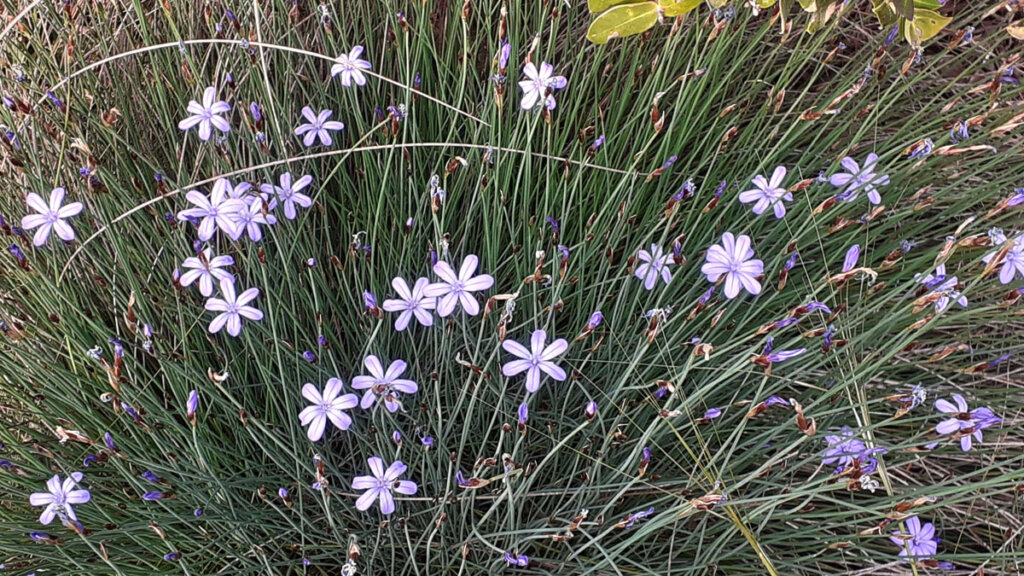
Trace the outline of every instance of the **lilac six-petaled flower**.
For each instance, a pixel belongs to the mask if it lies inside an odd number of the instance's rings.
[[[356,501],[357,510],[366,511],[373,505],[375,501],[379,501],[381,511],[385,516],[395,512],[395,504],[393,492],[405,495],[415,494],[417,490],[417,484],[412,481],[399,479],[408,468],[402,461],[396,461],[385,469],[383,459],[373,456],[368,459],[368,464],[372,475],[355,477],[352,483],[353,490],[366,490]]]
[[[535,330],[531,338],[531,350],[513,340],[506,340],[501,344],[505,350],[518,358],[503,365],[502,371],[505,376],[511,377],[527,371],[526,387],[529,392],[536,392],[539,388],[542,376],[542,372],[559,381],[564,381],[566,377],[566,372],[553,361],[569,348],[566,340],[560,338],[546,345],[546,332],[542,330]]]

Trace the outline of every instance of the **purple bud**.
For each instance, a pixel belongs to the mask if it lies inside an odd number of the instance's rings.
[[[798,260],[799,254],[797,251],[794,251],[787,260],[784,265],[784,269],[787,271],[791,271],[796,264]]]
[[[649,447],[645,446],[642,450],[642,455],[641,462],[644,464],[648,464],[651,459],[651,451]]]
[[[236,21],[237,19],[236,14],[235,16],[234,12],[229,9],[225,9],[225,14],[229,21]]]
[[[898,26],[894,26],[890,32],[884,44],[887,47],[892,44],[896,37],[898,32],[899,28]]]
[[[430,254],[430,258],[431,266],[435,266],[437,264],[438,260],[438,256],[436,251],[432,248],[431,248],[429,252]]]
[[[605,142],[605,135],[601,134],[594,142],[591,147],[594,151],[600,148]]]
[[[191,390],[188,397],[186,406],[187,410],[187,417],[191,419],[196,414],[198,406],[198,394],[196,390]]]
[[[519,554],[515,554],[507,551],[504,555],[504,558],[507,563],[513,566],[522,567],[528,567],[530,563],[530,560],[528,556]]]
[[[290,496],[287,489],[283,487],[279,487],[278,492],[278,496],[282,499],[286,499]]]
[[[114,345],[114,355],[115,359],[123,357],[124,352],[124,348],[122,343],[118,339],[114,338],[109,338],[108,342]]]
[[[827,349],[831,347],[834,336],[836,331],[834,325],[828,325],[823,335],[823,346]]]
[[[568,261],[570,255],[570,251],[567,246],[563,245],[557,245],[557,249],[561,256],[562,262]]]
[[[34,541],[38,543],[43,543],[51,539],[49,535],[43,532],[35,531],[29,533],[29,537]]]
[[[421,439],[421,443],[426,449],[430,449],[434,447],[435,443],[433,438],[429,436],[426,436]]]
[[[799,349],[779,351],[768,355],[768,362],[775,363],[782,362],[806,353],[806,349],[802,348]]]
[[[849,248],[845,256],[842,272],[847,272],[856,267],[860,254],[860,246],[856,244]]]
[[[318,346],[322,348],[326,348],[327,346],[327,342],[326,337],[321,335],[322,336],[319,336],[317,340]]]
[[[712,408],[707,410],[704,414],[703,418],[709,420],[715,419],[721,416],[722,412],[719,408]]]
[[[553,218],[549,217],[544,218],[548,224],[552,227],[554,233],[558,233],[560,229],[559,230],[559,226],[558,221]]]
[[[586,404],[585,409],[585,415],[588,420],[593,419],[597,415],[598,411],[598,405],[596,401],[591,400]]]
[[[65,109],[65,105],[51,90],[46,90],[45,94],[50,101],[58,108],[63,111]]]
[[[309,350],[305,350],[302,354],[302,358],[309,363],[315,362],[316,358],[315,354]]]
[[[519,423],[525,425],[528,420],[528,407],[526,401],[520,404],[518,411],[518,415]]]
[[[1012,356],[1012,354],[1007,353],[987,363],[987,368],[994,368],[1000,364],[1004,362]]]
[[[171,552],[163,556],[165,561],[176,561],[180,558],[180,554],[177,552]]]
[[[400,444],[402,440],[402,435],[400,431],[396,430],[392,432],[392,439],[396,444]]]
[[[134,420],[140,420],[139,416],[132,406],[122,401],[120,405],[122,410],[127,414]]]
[[[151,471],[147,471],[141,474],[141,477],[153,483],[159,483],[160,479]]]
[[[715,193],[715,198],[720,198],[724,192],[727,186],[727,181],[723,180],[724,181],[721,181]]]
[[[771,353],[774,347],[774,337],[769,335],[766,340],[763,355],[767,355]]]
[[[510,56],[511,50],[511,45],[506,41],[504,41],[499,51],[499,67],[502,69],[508,68],[507,67]]]
[[[151,339],[153,336],[153,331],[151,325],[147,323],[144,323],[143,328],[143,332],[144,336],[148,339]]]
[[[712,297],[716,288],[712,285],[700,298],[698,302],[701,305],[705,305]]]
[[[768,407],[779,405],[790,406],[790,402],[782,397],[773,395],[768,398],[764,403],[765,406]]]
[[[254,121],[259,122],[262,120],[262,116],[260,106],[255,102],[251,102],[249,108]]]
[[[456,473],[455,478],[457,485],[462,487],[469,486],[469,483],[464,476],[460,469]]]
[[[112,451],[117,451],[118,449],[115,444],[113,437],[108,431],[104,435],[104,442],[107,448]]]
[[[196,508],[193,513],[195,517],[199,517],[203,515],[203,511],[204,510]]]
[[[316,266],[316,260],[313,258],[308,258],[305,263],[307,267],[312,268]]]
[[[418,71],[414,76],[413,88],[417,90],[420,88],[422,79],[421,75]]]
[[[600,311],[596,311],[589,317],[587,327],[591,330],[595,329],[601,324],[603,320],[603,316]]]
[[[142,497],[144,500],[151,501],[156,501],[161,499],[164,497],[164,493],[157,491],[150,491],[143,494]]]
[[[818,302],[811,302],[805,306],[806,312],[818,311],[822,311],[827,314],[831,314],[832,312],[829,307],[822,303]]]
[[[1024,188],[1016,188],[1012,197],[1008,200],[1007,205],[1009,207],[1016,206],[1020,204],[1024,204]]]
[[[673,155],[663,164],[662,168],[663,170],[667,170],[669,168],[677,161],[678,157],[677,155]]]
[[[377,308],[377,302],[376,298],[374,294],[368,291],[364,291],[363,294],[364,307],[368,310]]]
[[[787,326],[791,325],[799,321],[799,318],[795,317],[788,317],[784,319],[776,322],[775,323],[775,328],[783,328]]]
[[[11,110],[15,110],[16,108],[16,104],[15,102],[12,98],[5,96],[3,98],[3,105]]]

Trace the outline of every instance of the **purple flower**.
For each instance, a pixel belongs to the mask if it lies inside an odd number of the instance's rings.
[[[26,197],[26,204],[38,213],[24,216],[21,222],[21,227],[26,230],[38,228],[33,238],[33,244],[38,247],[44,245],[48,239],[52,229],[56,230],[58,237],[67,242],[73,241],[75,237],[75,232],[64,220],[80,213],[83,208],[83,204],[79,202],[70,203],[62,207],[65,196],[65,189],[59,187],[52,189],[48,205],[37,193],[29,192]]]
[[[296,136],[302,136],[304,133],[303,142],[306,147],[312,147],[318,138],[321,144],[328,147],[332,145],[333,141],[329,131],[339,131],[344,129],[344,124],[339,121],[329,121],[328,118],[332,115],[332,111],[328,109],[322,110],[318,115],[307,105],[300,111],[308,122],[297,127],[294,132]]]
[[[790,406],[791,405],[789,401],[777,395],[773,395],[768,398],[763,404],[767,407],[778,405]]]
[[[188,270],[180,276],[179,283],[186,288],[198,280],[200,292],[204,297],[209,297],[213,294],[215,280],[218,284],[222,280],[234,281],[233,275],[222,268],[234,265],[233,257],[227,255],[219,256],[213,256],[210,247],[202,251],[201,257],[190,257],[183,260],[182,267]]]
[[[418,390],[418,385],[412,380],[399,378],[408,367],[404,360],[398,359],[392,362],[386,371],[378,357],[371,355],[364,358],[364,365],[370,376],[362,375],[354,377],[352,381],[352,388],[359,390],[366,390],[360,404],[361,408],[366,409],[370,408],[378,398],[382,399],[388,411],[392,413],[398,411],[401,405],[398,399],[400,394],[415,394]]]
[[[353,490],[366,490],[356,501],[357,510],[365,511],[371,507],[375,500],[379,500],[381,512],[387,516],[395,511],[395,504],[392,492],[408,495],[416,494],[417,488],[416,482],[398,479],[406,471],[407,466],[400,461],[396,461],[385,470],[382,458],[374,456],[368,459],[368,463],[372,476],[359,476],[353,479],[352,486]]]
[[[849,248],[844,258],[844,263],[842,268],[842,272],[847,272],[856,267],[860,254],[860,246],[856,244]]]
[[[1000,269],[999,278],[1001,284],[1008,284],[1014,280],[1015,276],[1019,273],[1024,277],[1024,235],[1014,238],[1014,244],[1011,248],[1005,255]],[[990,263],[996,252],[983,256],[983,260],[986,264]]]
[[[751,246],[750,238],[744,234],[735,239],[732,233],[726,232],[722,237],[722,245],[714,244],[708,250],[705,263],[700,271],[707,276],[708,281],[716,283],[724,276],[725,280],[725,296],[730,299],[735,298],[739,293],[741,287],[754,296],[761,292],[761,285],[756,278],[763,273],[763,261],[753,258],[755,253]]]
[[[899,554],[900,558],[913,557],[919,560],[926,559],[937,553],[938,539],[935,538],[935,530],[932,523],[922,523],[917,516],[911,516],[904,521],[908,531],[905,535],[898,531],[894,531],[890,539],[893,543],[903,547]]]
[[[509,552],[505,552],[504,559],[509,565],[519,567],[528,567],[530,563],[530,559],[527,555]]]
[[[249,202],[247,207],[234,214],[233,218],[237,226],[240,238],[243,232],[254,242],[259,242],[262,238],[262,231],[259,226],[274,224],[271,220],[275,218],[268,214],[264,214],[264,208],[262,202]]]
[[[549,110],[555,110],[556,102],[553,95],[548,92],[566,88],[567,82],[565,76],[553,76],[553,66],[542,61],[539,71],[534,63],[528,62],[523,69],[523,75],[529,79],[520,81],[519,84],[524,93],[521,103],[522,110],[531,110],[540,103]]]
[[[212,334],[218,333],[226,324],[228,334],[237,337],[240,333],[242,325],[241,318],[257,321],[263,319],[263,313],[256,308],[246,305],[259,295],[259,289],[251,288],[236,296],[234,283],[228,280],[220,280],[221,298],[208,298],[204,308],[209,311],[220,312],[211,323],[208,330]]]
[[[341,74],[341,81],[343,86],[350,87],[353,81],[359,86],[364,86],[366,83],[366,78],[362,71],[372,69],[372,64],[368,61],[360,59],[363,50],[362,46],[358,45],[353,47],[347,55],[343,54],[338,56],[336,64],[332,65],[331,73],[333,78]]]
[[[231,238],[236,240],[241,234],[241,230],[236,221],[236,214],[247,208],[245,202],[239,199],[228,197],[228,191],[233,189],[229,184],[220,186],[220,179],[212,188],[209,198],[200,192],[193,190],[186,194],[186,198],[196,208],[189,208],[178,213],[177,217],[179,221],[201,221],[198,225],[198,239],[205,242],[212,238],[218,227]]]
[[[786,212],[784,201],[793,201],[792,193],[787,192],[781,185],[787,171],[785,167],[779,165],[774,171],[769,181],[762,175],[755,176],[751,182],[756,188],[739,193],[739,201],[745,204],[754,203],[753,212],[758,215],[762,214],[767,208],[772,207],[777,220],[783,218]]]
[[[58,474],[46,482],[47,492],[39,492],[31,494],[29,501],[32,506],[46,506],[39,519],[42,525],[49,525],[56,516],[60,515],[62,520],[66,518],[77,523],[77,518],[71,505],[84,504],[90,500],[90,492],[84,489],[74,490],[75,485],[79,483],[83,477],[82,472],[74,472],[62,482]]]
[[[213,86],[205,88],[201,104],[193,100],[188,103],[187,110],[192,115],[179,122],[178,126],[180,130],[186,131],[198,125],[199,129],[199,138],[204,141],[208,141],[212,135],[212,126],[224,133],[230,132],[230,125],[227,119],[219,115],[230,112],[231,106],[225,102],[216,100],[216,90]]]
[[[338,378],[330,378],[327,382],[322,393],[311,383],[305,384],[302,389],[302,396],[312,403],[298,414],[302,426],[309,426],[307,433],[309,440],[315,442],[320,440],[324,433],[328,418],[333,425],[342,430],[347,430],[350,426],[353,419],[343,411],[358,406],[358,397],[352,393],[341,395],[344,383]]]
[[[163,499],[165,495],[163,492],[157,491],[148,491],[143,494],[142,498],[147,501],[155,501]]]
[[[832,185],[844,190],[836,198],[848,202],[853,202],[861,191],[866,192],[869,200],[874,205],[880,204],[881,198],[876,186],[889,185],[889,179],[887,175],[880,175],[875,172],[875,168],[878,158],[877,154],[871,153],[866,157],[862,168],[852,157],[846,157],[841,160],[841,165],[848,172],[839,172],[830,177],[829,181]]]
[[[425,291],[430,282],[425,278],[419,278],[411,291],[404,279],[397,277],[392,280],[392,286],[398,294],[398,299],[388,299],[383,302],[383,309],[389,312],[401,312],[395,322],[395,330],[404,331],[408,326],[414,315],[422,326],[431,326],[433,322],[431,311],[436,308],[436,300],[426,296]]]
[[[842,426],[838,435],[826,435],[825,439],[828,444],[828,449],[824,452],[822,463],[825,465],[837,464],[840,469],[850,465],[855,458],[866,450],[866,444],[856,437],[857,431],[846,426]]]
[[[718,418],[722,415],[722,411],[718,408],[710,408],[704,413],[703,418],[707,420],[710,420]]]
[[[668,267],[672,262],[672,255],[663,253],[662,247],[652,243],[649,251],[641,249],[638,254],[638,258],[642,263],[636,266],[634,273],[636,277],[644,281],[644,288],[649,291],[653,289],[657,283],[659,275],[666,285],[671,282],[672,276]]]
[[[535,392],[539,389],[542,371],[558,381],[563,381],[567,378],[565,371],[552,361],[563,353],[569,348],[566,340],[560,338],[545,347],[546,335],[545,330],[537,330],[532,333],[531,350],[512,340],[505,340],[501,346],[508,352],[519,358],[503,365],[502,371],[505,376],[511,377],[526,371],[527,373],[526,387],[529,392]]]
[[[313,182],[312,176],[305,175],[293,182],[291,173],[285,172],[279,176],[279,185],[261,184],[261,192],[270,195],[275,195],[284,206],[285,217],[291,220],[296,217],[296,204],[304,208],[309,208],[312,204],[312,198],[300,192]]]
[[[436,304],[438,315],[442,317],[448,317],[454,310],[457,303],[461,303],[462,307],[469,315],[474,316],[479,313],[479,305],[472,293],[488,289],[495,283],[492,276],[484,274],[474,276],[479,261],[477,256],[470,254],[464,259],[457,275],[451,266],[447,262],[439,261],[433,267],[435,274],[441,278],[441,282],[429,284],[424,291],[425,296],[432,298],[439,298]]]
[[[960,446],[963,451],[969,451],[972,447],[972,440],[982,442],[982,429],[1001,423],[1001,420],[989,408],[983,407],[970,411],[964,398],[958,394],[952,394],[952,403],[944,399],[940,399],[935,402],[935,408],[941,412],[952,416],[936,425],[935,432],[941,435],[960,435]]]

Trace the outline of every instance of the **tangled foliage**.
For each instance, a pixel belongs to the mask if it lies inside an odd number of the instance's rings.
[[[870,3],[831,4],[842,17],[824,19],[792,11],[784,35],[772,7],[697,8],[645,33],[595,46],[585,38],[592,17],[585,6],[550,2],[141,2],[72,0],[4,6],[1,230],[10,250],[0,262],[0,554],[12,574],[479,574],[893,574],[1018,572],[1021,531],[1021,325],[1024,261],[1019,45],[1006,32],[1018,5],[938,7],[953,22],[918,50],[878,27]]]

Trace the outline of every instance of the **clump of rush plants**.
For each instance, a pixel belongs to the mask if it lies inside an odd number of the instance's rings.
[[[0,64],[3,72],[0,297],[0,562],[4,574],[748,574],[1019,574],[1022,532],[1021,355],[1024,351],[1024,182],[1019,42],[1011,36],[1020,5],[919,5],[953,21],[923,45],[898,41],[898,26],[879,29],[870,2],[833,3],[825,20],[783,5],[696,7],[645,32],[594,46],[585,37],[592,15],[578,2],[274,2],[139,3],[74,1],[7,5]]]

